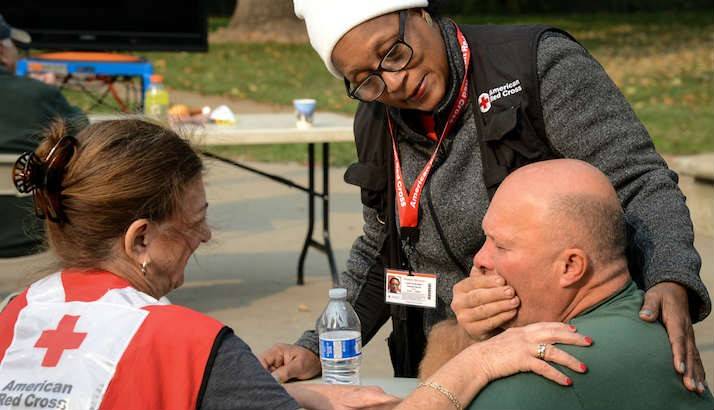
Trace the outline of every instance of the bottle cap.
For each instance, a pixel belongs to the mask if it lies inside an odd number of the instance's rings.
[[[333,288],[329,290],[329,297],[332,299],[337,299],[346,298],[347,292],[348,291],[344,288]]]
[[[163,83],[163,76],[159,74],[152,74],[150,78],[151,83]]]

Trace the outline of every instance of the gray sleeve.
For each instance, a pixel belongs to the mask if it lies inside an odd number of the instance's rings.
[[[356,239],[352,246],[345,271],[340,275],[341,286],[346,288],[348,293],[348,301],[352,304],[360,318],[362,329],[363,344],[367,343],[372,334],[381,327],[386,319],[385,314],[387,307],[383,300],[374,300],[379,292],[376,288],[383,275],[381,264],[379,263],[380,253],[385,236],[384,226],[377,220],[377,213],[374,209],[364,206],[363,211],[364,224],[363,229],[364,233]],[[310,350],[319,356],[318,337],[314,328],[305,332],[295,344]],[[366,286],[371,273],[373,286]],[[327,302],[327,295],[325,295],[325,305]],[[374,277],[379,274],[379,278]]]
[[[287,392],[260,364],[247,345],[233,333],[229,332],[218,341],[219,345],[210,370],[201,401],[200,410],[225,410],[234,409],[251,410],[268,409],[293,410],[301,407]]]
[[[607,175],[617,191],[628,221],[635,230],[634,242],[643,255],[642,282],[646,290],[663,281],[678,282],[689,289],[692,320],[703,320],[711,310],[711,303],[706,289],[699,276],[701,260],[693,245],[693,227],[684,197],[678,187],[678,176],[668,168],[665,162],[657,152],[647,131],[623,96],[598,62],[583,48],[575,42],[557,34],[549,33],[540,42],[538,53],[538,74],[541,82],[540,91],[547,136],[556,150],[565,157],[581,159],[595,165]]]

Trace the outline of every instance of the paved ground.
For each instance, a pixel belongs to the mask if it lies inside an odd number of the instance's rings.
[[[228,324],[259,353],[277,341],[292,342],[306,329],[312,327],[325,304],[330,283],[327,262],[322,254],[310,250],[307,261],[307,285],[295,286],[297,259],[306,229],[306,199],[302,193],[218,163],[209,163],[207,189],[210,205],[209,220],[214,230],[214,240],[200,249],[188,267],[186,284],[170,296],[173,302],[186,305],[212,315]],[[342,182],[343,169],[333,169],[330,178],[333,186],[331,225],[338,266],[344,267],[349,246],[362,229],[358,190]],[[0,295],[9,291],[39,267],[47,267],[50,258],[42,256],[15,260],[0,260]],[[392,376],[385,341],[389,331],[388,324],[365,349],[363,371],[371,377]],[[710,386],[714,386],[714,316],[696,326],[698,342],[707,367]],[[702,273],[709,289],[714,289],[714,237],[698,235],[697,246],[704,259]],[[307,169],[300,165],[271,165],[259,164],[263,168],[305,182]]]

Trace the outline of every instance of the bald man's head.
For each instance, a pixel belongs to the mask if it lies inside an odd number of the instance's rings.
[[[568,159],[561,159],[534,163],[516,170],[503,182],[496,195],[503,198],[494,198],[494,202],[500,200],[504,200],[512,204],[525,203],[537,212],[542,212],[544,229],[550,231],[550,238],[562,246],[578,246],[585,250],[595,263],[605,263],[615,258],[623,257],[626,243],[624,215],[617,195],[608,178],[597,168],[583,161]]]
[[[553,236],[559,239],[564,246],[581,247],[592,259],[595,269],[599,266],[625,257],[626,237],[626,230],[623,211],[619,203],[615,204],[598,196],[581,193],[565,194],[554,198],[550,204],[550,219],[559,222],[550,226],[553,230]]]
[[[561,159],[540,162],[520,168],[505,179],[497,191],[483,220],[483,228],[487,238],[485,244],[474,259],[475,264],[484,274],[497,273],[504,277],[514,288],[521,299],[521,308],[514,324],[521,325],[543,320],[560,320],[559,313],[570,300],[575,297],[579,288],[587,287],[594,277],[596,282],[607,280],[610,276],[622,273],[627,266],[624,258],[625,232],[623,212],[615,190],[605,175],[595,167],[578,160]],[[543,298],[543,294],[553,298]]]
[[[502,195],[507,191],[514,189],[545,199],[551,196],[572,193],[583,193],[598,196],[617,203],[617,195],[608,178],[597,168],[584,161],[569,159],[557,159],[530,164],[516,170],[505,179],[499,188],[497,193]]]

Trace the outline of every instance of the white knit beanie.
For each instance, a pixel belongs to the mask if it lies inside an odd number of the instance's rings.
[[[294,9],[297,17],[305,20],[311,44],[315,50],[319,54],[329,71],[337,78],[342,78],[342,74],[333,66],[331,55],[334,47],[343,36],[354,27],[366,21],[379,16],[400,10],[412,8],[419,8],[428,6],[428,0],[298,0],[294,0]]]

